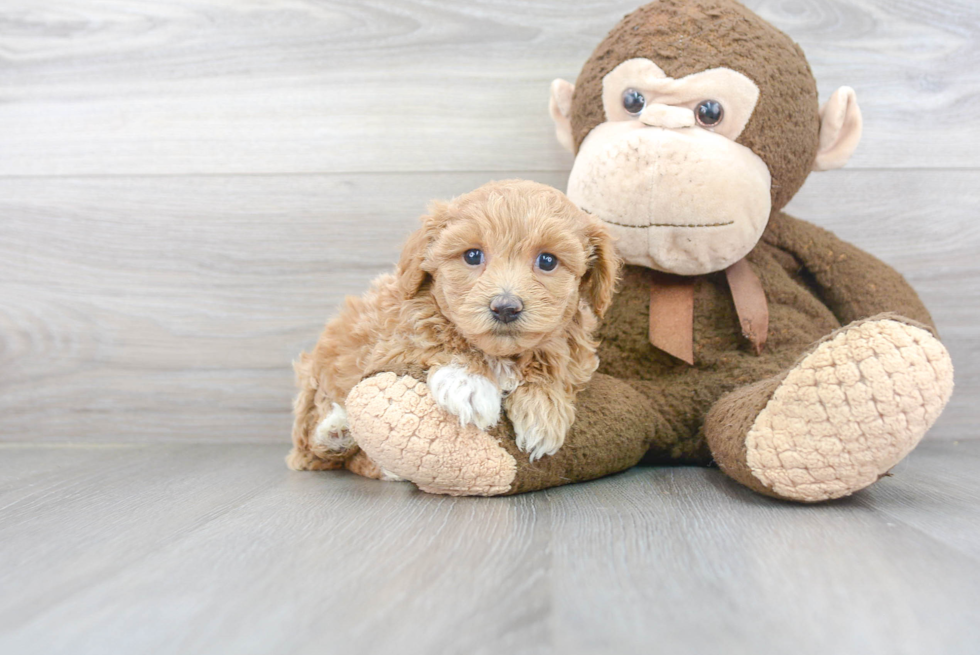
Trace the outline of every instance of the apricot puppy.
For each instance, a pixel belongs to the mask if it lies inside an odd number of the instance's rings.
[[[362,298],[348,297],[341,313],[327,324],[313,352],[303,354],[296,366],[300,392],[295,402],[294,447],[286,461],[295,469],[339,469],[358,452],[348,432],[343,404],[348,392],[362,379],[379,371],[400,369],[427,372],[427,385],[438,406],[483,430],[497,424],[503,406],[514,426],[518,446],[534,460],[558,451],[574,418],[574,397],[598,366],[592,330],[611,302],[620,264],[604,224],[577,208],[557,189],[528,181],[512,180],[489,183],[448,203],[433,203],[419,230],[409,238],[394,274],[381,275]]]

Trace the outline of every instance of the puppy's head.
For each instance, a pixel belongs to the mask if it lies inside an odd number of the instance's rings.
[[[580,210],[555,188],[527,181],[512,180],[487,184],[448,203],[434,203],[421,228],[408,242],[399,265],[399,276],[407,296],[412,297],[427,285],[442,312],[473,345],[491,355],[508,356],[533,348],[575,317],[583,300],[601,317],[611,302],[620,263],[603,223]]]

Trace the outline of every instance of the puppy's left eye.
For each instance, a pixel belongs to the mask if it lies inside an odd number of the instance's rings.
[[[466,263],[472,266],[477,266],[482,264],[484,260],[484,256],[482,250],[478,249],[471,249],[464,252],[463,258]]]
[[[547,272],[553,271],[557,266],[559,262],[557,257],[549,253],[540,253],[536,262],[537,267],[541,270]]]

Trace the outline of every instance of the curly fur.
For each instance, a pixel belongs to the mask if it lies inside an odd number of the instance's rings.
[[[363,298],[348,297],[340,314],[327,324],[312,353],[303,353],[295,366],[300,390],[294,405],[293,449],[287,460],[291,468],[319,470],[363,465],[363,454],[342,434],[334,405],[342,406],[348,393],[363,377],[396,368],[447,372],[435,400],[452,397],[439,405],[482,428],[497,420],[485,412],[490,392],[498,415],[501,401],[515,427],[519,446],[537,458],[557,452],[574,417],[573,399],[598,366],[593,330],[613,299],[620,263],[603,223],[576,208],[559,190],[529,181],[511,180],[487,184],[448,203],[435,202],[405,246],[394,273],[378,277]],[[489,309],[490,300],[504,292],[519,297],[524,305],[519,320],[506,324],[495,321]],[[534,263],[542,251],[556,255],[560,263],[553,272],[541,271]],[[486,261],[480,266],[467,265],[462,254],[473,248],[484,250]],[[474,396],[472,416],[458,408],[468,394]],[[493,383],[489,386],[465,376],[480,376]]]

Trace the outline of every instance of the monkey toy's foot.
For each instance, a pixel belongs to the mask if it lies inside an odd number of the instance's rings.
[[[425,383],[408,376],[399,376],[394,373],[381,373],[361,382],[352,391],[346,402],[351,428],[362,450],[386,472],[414,482],[425,492],[452,495],[497,495],[509,492],[516,473],[515,459],[499,444],[498,440],[472,425],[461,426],[458,419],[447,414],[436,405]]]
[[[953,367],[947,351],[932,333],[899,317],[883,316],[851,324],[820,343],[784,374],[736,390],[719,400],[706,418],[705,432],[712,453],[720,467],[731,477],[762,493],[795,501],[813,502],[846,496],[875,482],[912,450],[940,414],[953,390]]]

